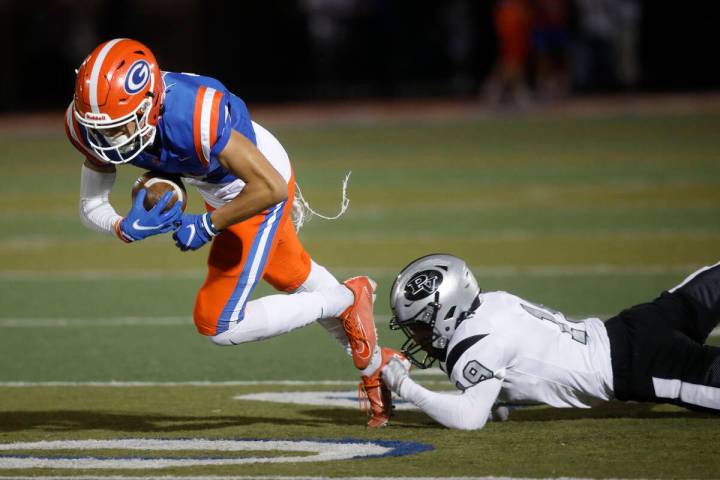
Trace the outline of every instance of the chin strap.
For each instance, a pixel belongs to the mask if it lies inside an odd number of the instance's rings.
[[[309,203],[305,199],[298,183],[295,183],[296,194],[293,202],[292,213],[293,221],[296,231],[300,230],[306,221],[309,221],[313,216],[317,216],[326,220],[335,220],[341,217],[347,209],[349,204],[349,199],[347,196],[347,186],[351,172],[350,170],[346,175],[342,183],[342,199],[339,212],[333,216],[326,216],[319,213],[312,209]]]

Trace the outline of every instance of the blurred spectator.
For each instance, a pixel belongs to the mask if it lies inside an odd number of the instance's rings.
[[[618,5],[618,27],[615,39],[616,61],[616,71],[617,77],[621,85],[625,88],[633,88],[637,86],[640,80],[640,64],[638,50],[640,31],[641,7],[640,0],[619,0]]]
[[[614,39],[618,26],[614,16],[617,5],[617,0],[576,0],[578,9],[578,17],[579,35],[575,46],[573,62],[574,70],[573,74],[575,87],[581,91],[600,90],[608,90],[617,84],[617,79],[615,74]]]
[[[575,54],[575,83],[580,90],[602,91],[635,86],[639,80],[639,63],[637,53],[641,9],[639,0],[577,0],[580,33]]]
[[[527,67],[530,50],[531,12],[529,5],[526,0],[497,0],[493,14],[498,40],[498,59],[495,67],[485,88],[485,95],[488,102],[495,106],[505,104],[522,107],[529,103],[529,90],[527,84]]]
[[[471,74],[471,58],[474,34],[474,20],[468,0],[452,0],[445,3],[443,19],[448,33],[447,44],[447,54],[449,58],[452,70],[451,75],[451,91],[456,94],[469,94],[475,87],[475,82]]]
[[[538,97],[544,100],[550,100],[565,97],[569,91],[568,52],[570,37],[568,26],[568,0],[534,0],[533,5],[533,21],[532,46],[535,63],[536,86]]]
[[[307,23],[313,49],[314,75],[318,92],[326,92],[339,82],[336,72],[338,66],[340,53],[349,33],[351,19],[356,9],[356,0],[300,0],[301,10],[306,14]]]

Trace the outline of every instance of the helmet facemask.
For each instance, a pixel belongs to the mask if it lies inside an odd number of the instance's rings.
[[[413,364],[419,368],[424,369],[431,367],[437,359],[444,360],[445,356],[445,347],[439,349],[435,346],[441,338],[439,332],[434,328],[438,311],[441,306],[438,302],[439,295],[436,291],[435,297],[435,301],[429,303],[413,317],[408,319],[400,319],[395,313],[389,323],[390,330],[400,330],[408,337],[401,347],[401,349],[406,356]],[[429,342],[424,340],[418,341],[421,330],[427,330],[431,332],[431,337]]]
[[[448,346],[456,329],[462,322],[473,314],[480,304],[480,288],[464,261],[451,255],[441,254],[432,254],[416,260],[402,270],[396,279],[391,290],[391,307],[393,315],[390,321],[390,328],[403,331],[407,338],[401,349],[411,362],[419,368],[429,368],[436,360],[445,361]]]
[[[149,118],[152,106],[152,99],[149,95],[133,112],[119,119],[110,119],[106,114],[93,115],[96,119],[84,118],[75,112],[76,120],[87,129],[88,137],[88,142],[95,153],[107,162],[114,164],[123,164],[132,160],[154,141],[157,128],[149,123]],[[124,129],[126,133],[111,135],[107,132]]]

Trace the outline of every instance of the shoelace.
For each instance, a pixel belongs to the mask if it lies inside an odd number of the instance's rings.
[[[361,343],[365,342],[363,332],[359,328],[357,324],[351,318],[347,320],[343,320],[344,329],[349,339],[357,343]]]
[[[371,407],[369,397],[365,389],[363,382],[360,382],[358,386],[358,395],[359,407],[360,411],[365,412],[369,415],[371,415]]]
[[[385,414],[386,409],[384,404],[382,402],[382,389],[383,383],[378,376],[377,378],[371,380],[361,381],[358,386],[358,393],[359,407],[361,411],[366,412],[370,415],[379,414]],[[380,389],[381,399],[380,397],[379,412],[373,412],[373,402],[369,399],[368,389],[376,389],[374,388]]]

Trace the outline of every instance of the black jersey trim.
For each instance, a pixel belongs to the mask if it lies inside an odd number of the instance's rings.
[[[446,364],[446,372],[449,378],[451,377],[455,364],[459,359],[468,349],[488,335],[489,334],[484,334],[480,335],[476,335],[468,337],[459,342],[448,352]]]

